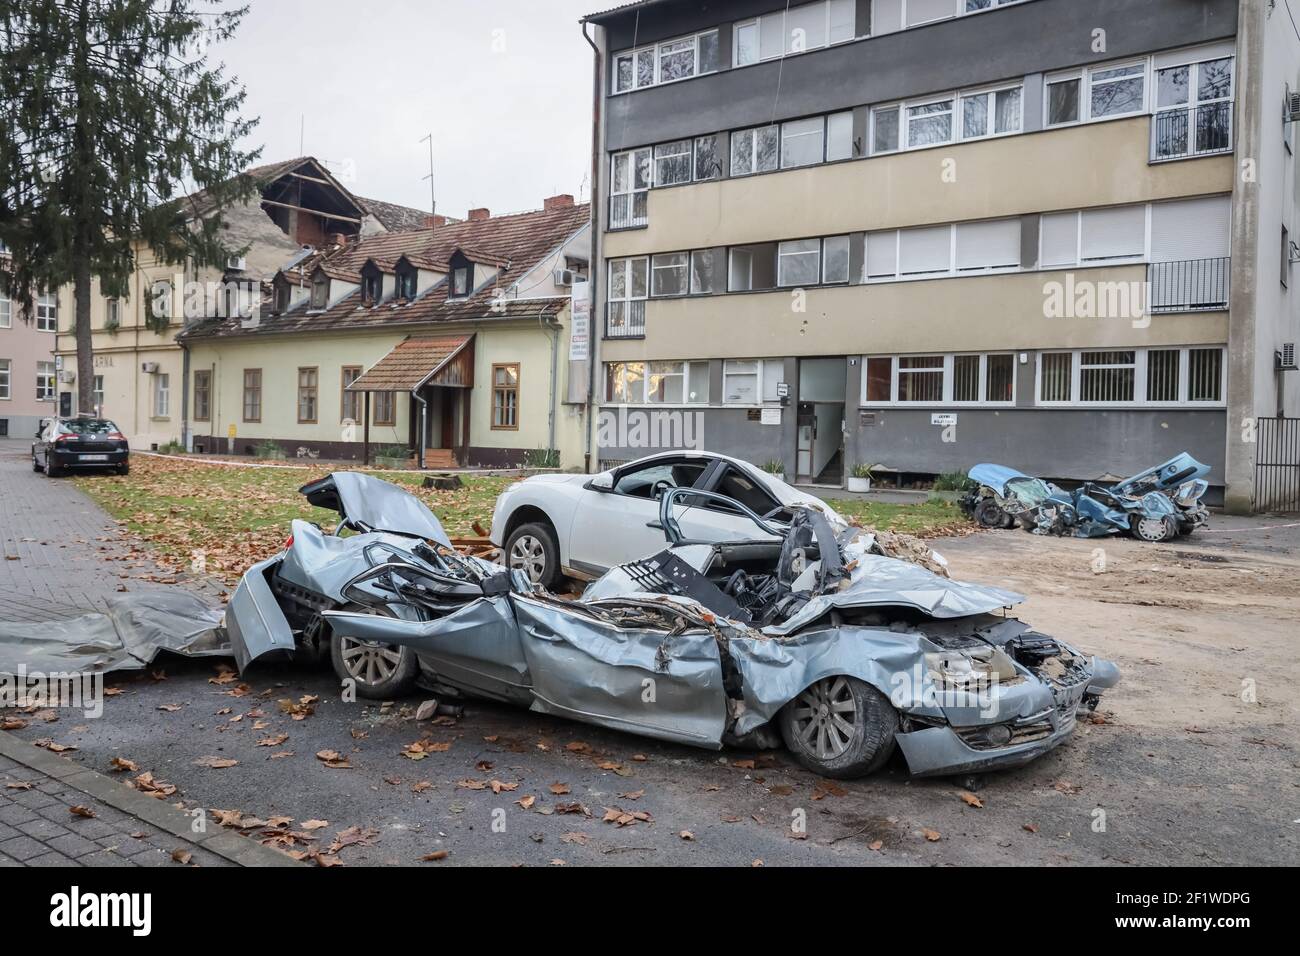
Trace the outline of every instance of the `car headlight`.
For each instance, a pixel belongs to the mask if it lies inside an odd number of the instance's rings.
[[[925,655],[926,667],[930,679],[937,687],[962,690],[989,686],[998,682],[1016,678],[1018,673],[1010,657],[999,648],[988,647],[959,651],[947,651],[939,653],[929,653]]]

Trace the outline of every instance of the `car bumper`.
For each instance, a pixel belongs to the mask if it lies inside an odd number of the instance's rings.
[[[74,468],[103,468],[116,467],[129,462],[129,450],[104,452],[85,452],[53,451],[49,452],[49,460],[54,466],[67,469]]]
[[[973,747],[952,727],[934,727],[896,735],[912,776],[928,776],[990,771],[1014,768],[1029,763],[1063,743],[1072,733],[1075,721],[1071,719],[1057,724],[1048,735],[1029,742],[985,749]]]

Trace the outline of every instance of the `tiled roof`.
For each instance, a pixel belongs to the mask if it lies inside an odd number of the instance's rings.
[[[653,6],[664,1],[662,0],[634,0],[634,2],[625,3],[615,7],[589,14],[581,18],[580,22],[599,21],[608,17],[635,9]]]
[[[589,223],[590,206],[582,204],[562,208],[450,224],[431,230],[373,235],[305,261],[302,266],[308,276],[323,261],[343,276],[356,277],[368,259],[394,263],[402,254],[432,264],[445,263],[457,249],[467,250],[501,265],[497,275],[466,298],[448,300],[448,283],[444,280],[408,303],[388,301],[372,306],[363,305],[358,290],[325,310],[311,311],[303,304],[281,315],[263,315],[255,327],[245,327],[236,319],[211,319],[195,323],[181,335],[187,339],[382,327],[418,327],[447,322],[514,318],[558,314],[568,303],[568,297],[528,298],[529,290],[521,287],[516,298],[497,299]],[[296,282],[297,267],[283,276]]]
[[[472,336],[454,337],[411,337],[400,343],[383,358],[348,387],[348,391],[413,391],[432,375],[439,367],[459,351]]]
[[[404,232],[428,229],[427,220],[430,215],[427,211],[367,198],[357,197],[359,202],[390,232]]]

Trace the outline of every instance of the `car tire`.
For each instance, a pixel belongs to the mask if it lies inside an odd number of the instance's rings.
[[[1178,535],[1178,527],[1175,520],[1166,516],[1158,519],[1146,519],[1134,514],[1131,520],[1131,529],[1133,536],[1142,541],[1150,543],[1160,543],[1172,540]]]
[[[49,478],[58,478],[62,476],[64,470],[60,467],[52,463],[48,454],[45,455],[44,471]]]
[[[124,463],[117,465],[115,470],[118,475],[123,476],[129,475],[130,471],[130,467],[129,463]]]
[[[850,779],[867,775],[879,769],[893,753],[898,725],[898,714],[883,693],[855,677],[840,675],[825,678],[811,685],[783,708],[778,716],[779,727],[787,748],[800,764],[819,775],[840,779]]]
[[[33,472],[41,472],[45,469],[33,450],[32,457]]]
[[[559,548],[553,529],[547,524],[535,522],[521,525],[509,535],[504,549],[507,566],[513,570],[523,570],[532,582],[552,591],[561,579]]]
[[[414,651],[409,647],[377,644],[331,635],[330,642],[330,657],[333,668],[340,681],[354,681],[358,696],[368,699],[387,700],[408,696],[414,689],[419,670],[419,664]]]
[[[1001,528],[1005,526],[1006,513],[993,498],[984,498],[976,506],[974,510],[974,517],[977,523],[982,527],[990,529]]]

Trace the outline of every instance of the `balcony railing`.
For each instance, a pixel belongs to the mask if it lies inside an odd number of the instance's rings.
[[[1153,313],[1220,310],[1228,308],[1230,285],[1230,257],[1151,263],[1148,268],[1148,312]]]
[[[630,301],[612,301],[607,304],[607,312],[605,332],[605,338],[643,338],[645,334],[645,311],[646,303],[643,299]]]
[[[1231,152],[1233,148],[1232,102],[1216,102],[1193,107],[1181,107],[1157,112],[1152,118],[1151,161],[1158,162]]]
[[[647,190],[637,192],[611,195],[610,202],[609,229],[631,228],[648,225],[647,206]]]

